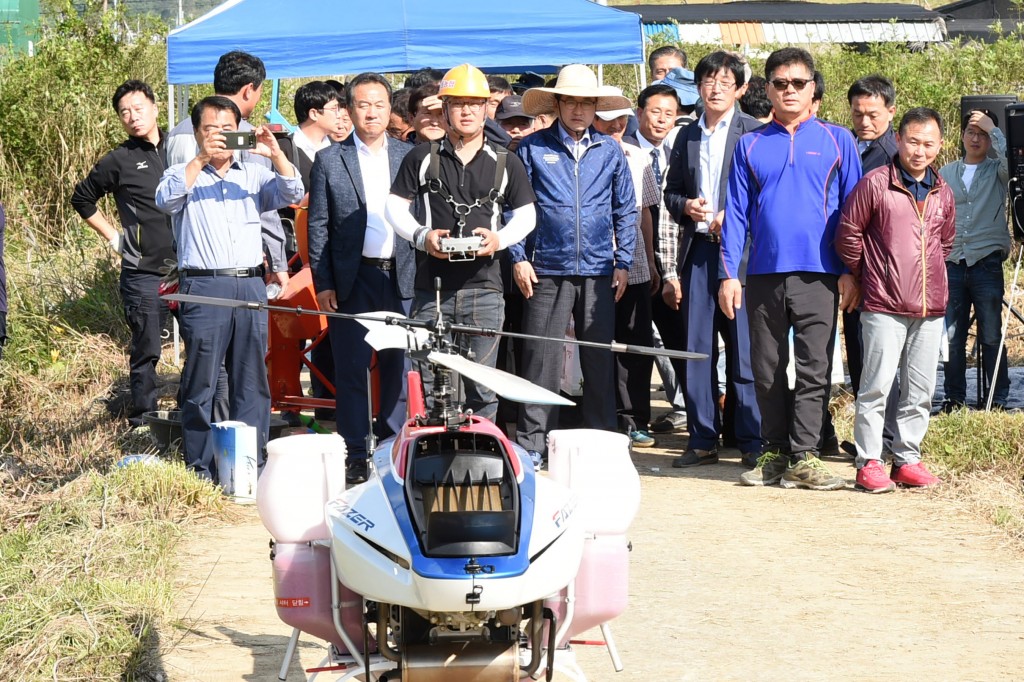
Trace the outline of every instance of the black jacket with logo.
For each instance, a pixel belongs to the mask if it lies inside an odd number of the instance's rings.
[[[70,202],[83,219],[91,218],[98,210],[96,204],[103,197],[109,194],[114,195],[124,236],[121,267],[159,275],[165,267],[164,260],[176,260],[170,218],[156,208],[155,192],[165,168],[164,140],[166,135],[161,131],[160,143],[156,147],[144,139],[131,137],[100,159],[85,179],[76,186]]]

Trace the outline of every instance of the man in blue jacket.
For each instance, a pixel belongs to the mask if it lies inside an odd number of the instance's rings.
[[[816,456],[828,395],[837,321],[837,305],[850,310],[857,302],[856,286],[834,249],[834,238],[841,206],[862,175],[856,141],[847,129],[819,120],[811,113],[815,70],[812,56],[804,49],[784,48],[771,53],[766,63],[767,93],[773,104],[774,119],[761,129],[746,134],[739,140],[731,167],[722,230],[720,304],[727,317],[733,319],[745,296],[749,308],[750,348],[764,449],[756,467],[741,477],[743,485],[769,485],[781,481],[783,486],[830,490],[846,486]],[[786,372],[791,331],[794,337],[796,384],[790,396]],[[748,234],[750,242],[745,291],[738,278]]]
[[[561,70],[554,87],[529,89],[523,96],[523,106],[528,116],[554,110],[558,118],[550,127],[524,138],[516,153],[526,166],[537,200],[537,228],[523,241],[510,247],[514,279],[525,298],[522,332],[532,336],[562,337],[570,319],[574,320],[577,339],[607,343],[613,341],[615,304],[625,291],[635,243],[638,216],[631,173],[618,142],[591,127],[599,104],[602,110],[629,108],[629,100],[598,84],[595,74],[584,65],[568,65]],[[610,351],[581,347],[580,359],[584,385],[580,408],[585,428],[616,430],[614,363]],[[562,345],[544,341],[527,341],[523,350],[523,378],[557,392],[563,367]],[[546,450],[546,433],[557,424],[557,407],[523,404],[518,418],[517,441],[539,460]]]

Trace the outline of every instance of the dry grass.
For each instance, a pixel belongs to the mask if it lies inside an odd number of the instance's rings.
[[[83,679],[94,680],[139,679],[154,662],[149,638],[155,635],[153,625],[170,616],[174,548],[184,529],[197,518],[218,514],[224,507],[219,491],[173,463],[152,466],[136,465],[102,474],[93,470],[59,489],[19,505],[6,505],[2,510],[4,528],[10,529],[0,541],[0,592],[18,597],[0,599],[0,679]]]
[[[1017,550],[1024,550],[1024,422],[1024,413],[990,412],[963,409],[949,414],[940,414],[932,418],[922,449],[930,466],[946,483],[936,492],[957,507],[982,518],[1000,528]],[[829,404],[839,439],[852,440],[854,409],[852,396],[843,391]]]
[[[203,518],[225,515],[220,491],[177,464],[120,468],[113,466],[126,454],[154,449],[148,438],[109,416],[104,400],[124,381],[126,333],[116,293],[116,275],[101,245],[45,254],[16,241],[8,254],[12,338],[0,370],[0,525],[5,531],[0,540],[0,680],[107,680],[142,679],[159,668],[155,624],[168,616],[171,605],[175,548],[181,533]]]

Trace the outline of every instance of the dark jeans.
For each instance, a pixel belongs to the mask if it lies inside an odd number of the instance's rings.
[[[229,418],[257,427],[257,462],[261,469],[265,459],[264,449],[268,438],[270,414],[270,394],[265,360],[268,330],[266,313],[261,311],[182,302],[179,317],[186,354],[181,383],[181,414],[185,463],[199,475],[218,482],[211,427],[218,376],[224,368],[227,372],[229,391]],[[180,293],[266,303],[266,287],[261,277],[181,277]]]
[[[467,288],[462,290],[441,292],[441,313],[446,322],[501,330],[504,318],[504,297],[500,291],[478,288]],[[461,355],[468,357],[475,362],[493,368],[497,362],[499,338],[495,336],[464,334],[454,340]],[[472,410],[478,416],[494,421],[497,414],[497,397],[493,389],[462,378],[461,382],[464,398],[464,408]],[[413,317],[423,320],[433,320],[438,316],[434,292],[416,290]],[[425,391],[429,399],[433,377],[428,363],[421,363],[420,369]]]
[[[1004,285],[1001,254],[996,251],[969,267],[963,259],[956,263],[946,262],[949,291],[949,298],[946,311],[946,321],[949,343],[948,361],[944,364],[944,391],[946,400],[963,403],[966,399],[966,348],[972,304],[976,315],[978,340],[981,345],[982,365],[986,387],[991,385],[1001,333],[1001,310]],[[1005,405],[1008,399],[1009,385],[1006,350],[1004,346],[997,376],[993,404]],[[987,392],[982,400],[987,401]]]
[[[651,416],[651,382],[654,360],[652,356],[630,353],[615,353],[615,362],[617,389],[617,411],[620,428],[628,431],[648,429]],[[615,307],[615,340],[620,343],[651,347],[653,342],[651,311],[650,282],[630,285]]]
[[[143,413],[157,410],[157,364],[160,358],[162,343],[161,334],[169,313],[166,303],[158,297],[159,275],[123,268],[120,275],[120,291],[126,320],[131,331],[131,343],[129,355],[129,378],[133,406],[128,416],[130,420],[138,419]]]
[[[522,333],[560,339],[564,336],[569,320],[573,318],[577,339],[610,344],[613,338],[615,312],[614,291],[611,287],[611,276],[588,277],[539,275],[533,290],[533,296],[525,301]],[[583,395],[579,402],[584,428],[616,430],[614,363],[610,350],[580,347],[579,354],[583,380]],[[524,341],[522,377],[554,392],[559,392],[564,360],[564,343],[537,340]],[[545,453],[547,432],[558,424],[558,406],[523,404],[520,408],[516,441],[527,450]]]
[[[761,431],[765,450],[778,449],[795,457],[817,452],[824,417],[828,404],[832,359],[838,315],[838,276],[807,272],[764,275],[749,275],[745,289],[751,340],[750,352],[758,404],[761,414]],[[791,396],[788,386],[789,336],[791,329],[794,337],[795,386]]]

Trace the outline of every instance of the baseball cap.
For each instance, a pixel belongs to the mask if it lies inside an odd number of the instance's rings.
[[[681,67],[676,67],[668,72],[663,79],[653,81],[650,85],[661,84],[666,84],[672,86],[675,90],[682,106],[694,106],[700,98],[693,72]]]
[[[495,120],[504,120],[517,117],[527,118],[532,120],[534,117],[527,114],[523,108],[522,97],[517,95],[511,95],[503,98],[496,109]]]

